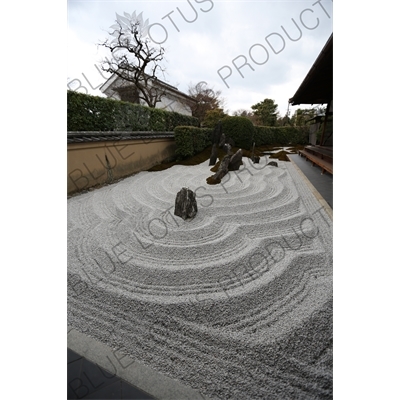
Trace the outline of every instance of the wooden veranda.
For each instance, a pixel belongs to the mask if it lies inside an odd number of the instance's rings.
[[[333,175],[333,149],[332,132],[330,136],[329,146],[326,145],[326,130],[328,117],[333,116],[333,35],[332,33],[324,47],[293,97],[289,99],[289,103],[293,105],[308,104],[325,104],[327,105],[322,134],[318,145],[310,145],[305,147],[304,150],[299,151],[299,154],[322,169],[322,173],[328,172]]]
[[[333,175],[333,146],[318,146],[320,145],[312,146],[305,146],[304,150],[299,150],[299,155],[306,158],[308,160],[315,166],[319,166],[323,173],[327,172]]]

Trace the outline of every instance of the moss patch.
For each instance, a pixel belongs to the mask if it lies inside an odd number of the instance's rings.
[[[161,163],[147,170],[153,172],[165,170],[175,165],[180,165],[191,166],[200,164],[209,159],[211,155],[212,146],[209,146],[200,153],[184,160],[178,160]],[[263,145],[255,148],[254,155],[261,158],[266,154],[264,152],[282,149],[282,146],[274,145]],[[290,161],[285,154],[291,154],[287,151],[281,151],[268,156],[271,158],[276,158],[282,161]],[[218,148],[218,162],[209,170],[212,172],[217,172],[221,161],[225,154],[225,153],[222,149]],[[289,149],[291,153],[296,153],[305,147],[301,145],[296,145]],[[242,148],[243,157],[251,158],[252,150],[247,150]],[[240,147],[231,147],[232,154],[238,151]],[[210,184],[216,184],[215,182]]]
[[[211,154],[211,150],[212,148],[213,147],[209,146],[200,153],[194,156],[188,158],[184,160],[177,160],[169,162],[162,163],[154,166],[151,168],[147,170],[151,172],[160,171],[161,171],[169,168],[175,165],[183,165],[190,166],[197,165],[209,159]]]
[[[212,172],[217,172],[221,163],[221,159],[219,159],[217,163],[209,170]]]
[[[298,145],[291,147],[286,150],[289,152],[291,153],[289,154],[297,154],[299,150],[304,150],[304,145]]]
[[[212,176],[211,176],[206,179],[207,184],[211,185],[215,185],[220,183],[221,181],[220,179],[216,179]]]
[[[287,154],[290,154],[286,151],[281,151],[276,153],[275,153],[269,156],[269,158],[273,159],[277,159],[281,161],[290,161],[288,157],[287,158]]]

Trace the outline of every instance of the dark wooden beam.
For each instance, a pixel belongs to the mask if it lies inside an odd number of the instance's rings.
[[[326,130],[327,121],[329,116],[329,111],[332,100],[328,102],[326,110],[324,122],[322,135],[320,141],[320,142],[321,147],[324,143],[324,138]]]

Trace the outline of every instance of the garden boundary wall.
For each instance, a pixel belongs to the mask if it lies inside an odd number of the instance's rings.
[[[112,183],[122,178],[150,168],[175,155],[176,146],[173,132],[97,132],[67,132],[67,194],[70,195],[87,190],[96,186]]]

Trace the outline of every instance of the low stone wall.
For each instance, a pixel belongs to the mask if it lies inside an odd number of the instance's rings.
[[[147,169],[174,155],[176,146],[173,132],[159,132],[155,133],[145,132],[68,132],[67,157],[67,193],[70,195],[104,183],[111,183],[116,180]]]

